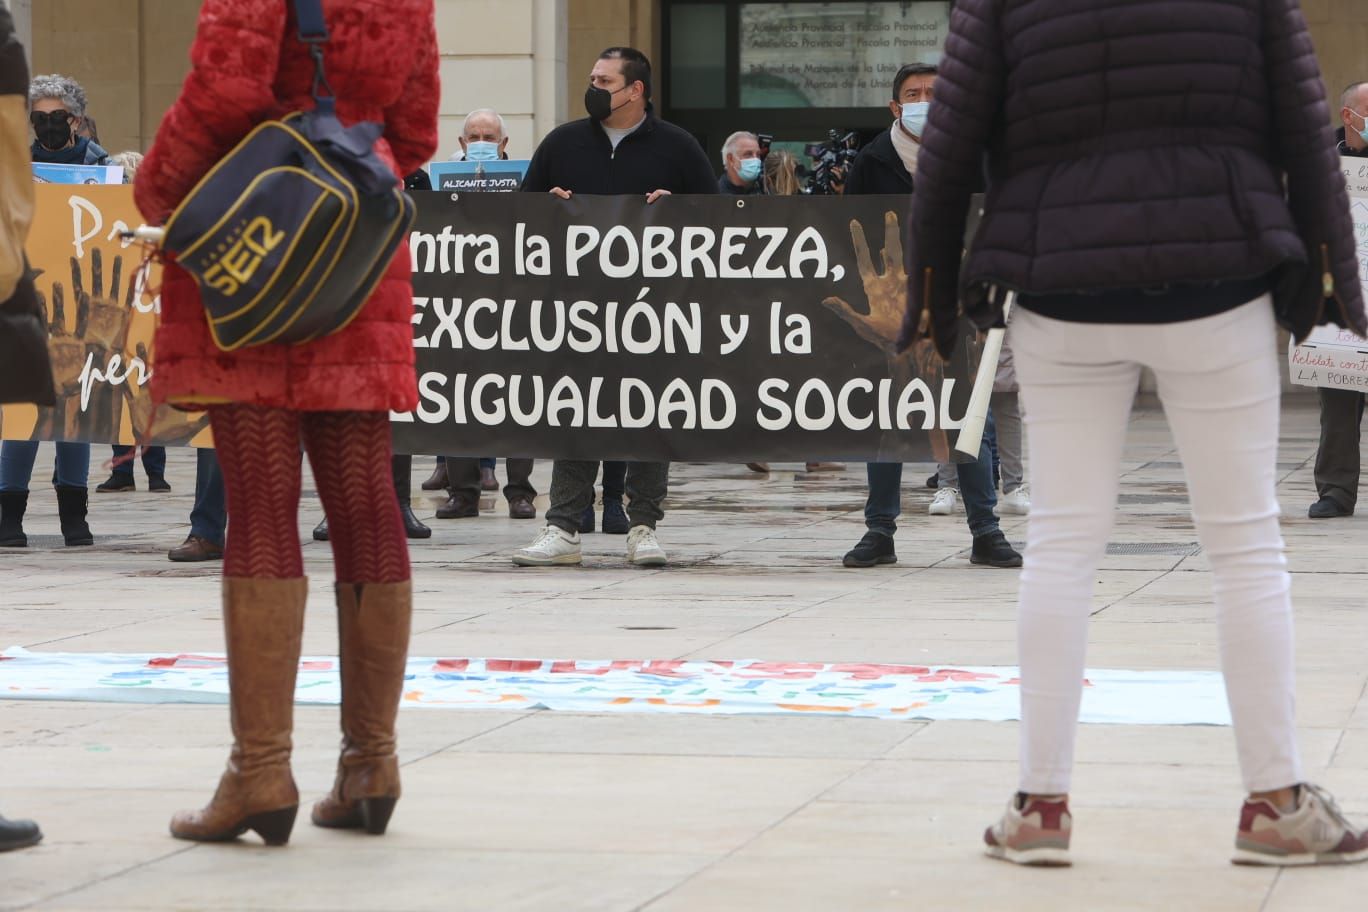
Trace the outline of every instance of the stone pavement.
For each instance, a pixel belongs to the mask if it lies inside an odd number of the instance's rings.
[[[1075,868],[1027,871],[982,858],[978,838],[1014,789],[1016,724],[772,716],[609,715],[451,710],[407,711],[399,719],[406,794],[384,839],[298,825],[289,848],[178,843],[165,833],[171,812],[207,801],[227,754],[227,708],[0,701],[0,811],[39,819],[48,837],[39,848],[0,856],[0,909],[85,910],[649,910],[1172,910],[1293,912],[1364,909],[1368,867],[1281,872],[1228,865],[1241,792],[1228,728],[1084,726],[1075,786]],[[434,522],[435,538],[414,546],[417,599],[413,653],[424,655],[600,659],[693,658],[1013,665],[1015,572],[970,567],[963,518],[926,517],[928,466],[909,466],[897,566],[844,571],[838,558],[861,535],[862,470],[812,477],[786,466],[763,478],[739,466],[677,466],[663,539],[675,562],[662,572],[625,569],[622,537],[589,536],[583,569],[516,570],[507,558],[540,524],[507,520],[501,500],[478,519]],[[95,549],[61,548],[50,492],[37,494],[30,512],[35,548],[0,555],[0,646],[71,652],[221,651],[217,565],[170,565],[163,553],[185,536],[194,472],[188,452],[172,452],[173,495],[92,495]],[[1298,398],[1285,409],[1281,492],[1297,601],[1301,737],[1310,776],[1333,789],[1350,815],[1368,816],[1367,567],[1368,519],[1307,521],[1316,430],[1314,400]],[[1089,665],[1117,669],[1214,669],[1217,660],[1207,569],[1187,514],[1181,471],[1160,412],[1145,406],[1133,420],[1117,527],[1099,581]],[[329,788],[337,736],[335,708],[299,708],[295,772],[307,801]],[[335,651],[327,547],[309,542],[305,551],[313,585],[305,653]],[[300,513],[305,535],[319,515],[312,492]],[[1003,523],[1013,540],[1024,538],[1023,520]],[[550,465],[539,465],[535,480],[545,490]]]

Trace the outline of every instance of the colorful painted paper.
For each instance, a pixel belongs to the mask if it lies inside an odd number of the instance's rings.
[[[617,660],[611,661],[410,657],[403,706],[421,708],[737,714],[837,715],[894,719],[1005,721],[1019,719],[1019,691],[1015,668],[857,663],[807,663],[760,661]],[[0,654],[0,698],[135,703],[226,703],[228,688],[225,658],[214,654],[161,655],[40,653],[14,648]],[[1085,723],[1230,725],[1222,677],[1213,671],[1087,671],[1081,718]],[[295,701],[301,704],[338,704],[340,691],[336,657],[308,657],[301,661]]]

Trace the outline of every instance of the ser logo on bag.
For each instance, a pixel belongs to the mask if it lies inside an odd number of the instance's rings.
[[[217,257],[217,261],[204,272],[204,281],[224,295],[233,296],[251,279],[264,260],[286,238],[286,231],[277,231],[267,217],[259,216],[251,221],[239,234],[236,240],[226,239],[208,258]]]

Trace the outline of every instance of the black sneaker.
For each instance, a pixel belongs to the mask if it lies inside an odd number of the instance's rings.
[[[1020,568],[1023,562],[1022,556],[1013,548],[999,529],[974,538],[970,559],[971,563],[1001,568]]]
[[[1310,519],[1320,519],[1344,517],[1353,515],[1354,510],[1346,508],[1331,497],[1323,496],[1309,508],[1308,515]]]
[[[843,565],[848,568],[867,568],[882,564],[891,564],[897,562],[893,537],[874,531],[867,531],[858,544],[843,556]]]
[[[601,525],[602,532],[607,534],[624,535],[630,531],[631,524],[621,501],[605,499],[603,503],[603,513]]]
[[[939,473],[934,473],[926,480],[926,488],[935,490],[939,488]]]
[[[578,525],[578,531],[582,534],[593,533],[595,530],[595,520],[594,507],[592,503],[581,514]]]
[[[113,473],[107,480],[96,487],[97,493],[109,493],[135,491],[136,487],[135,479],[131,474]]]
[[[169,492],[172,490],[171,485],[167,482],[163,476],[149,476],[148,483],[148,489],[150,492],[161,493]]]

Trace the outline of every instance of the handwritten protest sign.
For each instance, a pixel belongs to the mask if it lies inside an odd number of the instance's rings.
[[[1322,326],[1316,328],[1301,345],[1291,345],[1289,349],[1289,372],[1292,383],[1303,386],[1343,389],[1368,392],[1368,341],[1345,328]],[[1342,162],[1350,196],[1350,204],[1357,243],[1361,280],[1368,289],[1368,159],[1345,157]]]

